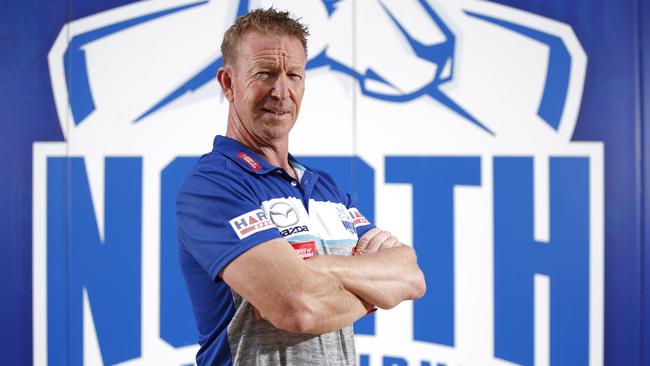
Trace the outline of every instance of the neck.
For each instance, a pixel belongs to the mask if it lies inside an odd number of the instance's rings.
[[[270,138],[261,136],[257,136],[253,134],[243,126],[235,116],[229,113],[229,122],[227,127],[226,136],[239,142],[254,151],[272,165],[282,168],[292,177],[297,178],[295,171],[288,162],[288,136],[284,136],[276,138]]]

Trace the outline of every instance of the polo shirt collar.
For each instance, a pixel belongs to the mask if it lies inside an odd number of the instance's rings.
[[[262,175],[277,169],[279,168],[271,164],[252,150],[234,139],[224,136],[219,135],[215,137],[213,145],[213,151],[220,153],[224,155],[237,164],[245,170]],[[294,157],[289,154],[289,158],[295,161]]]

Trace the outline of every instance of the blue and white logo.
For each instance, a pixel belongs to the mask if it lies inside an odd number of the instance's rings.
[[[587,58],[570,26],[509,7],[478,0],[278,0],[274,1],[154,0],[120,7],[71,22],[63,27],[49,54],[52,89],[65,142],[34,144],[34,365],[188,365],[198,350],[195,325],[183,278],[178,267],[175,222],[175,195],[184,175],[200,155],[210,150],[213,135],[225,133],[227,106],[214,77],[222,59],[219,50],[222,34],[238,15],[256,7],[273,5],[292,11],[311,27],[306,93],[298,122],[291,136],[291,151],[307,164],[327,170],[357,198],[366,217],[415,247],[429,287],[425,298],[362,319],[355,325],[360,365],[603,365],[603,144],[571,141],[581,101]]]

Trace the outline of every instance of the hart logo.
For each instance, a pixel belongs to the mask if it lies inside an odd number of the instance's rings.
[[[266,215],[261,209],[258,209],[242,215],[230,220],[230,224],[240,239],[243,239],[257,232],[272,228],[273,226],[271,222]]]
[[[372,222],[414,246],[427,281],[427,293],[422,299],[362,318],[355,326],[360,365],[603,365],[603,144],[571,141],[581,101],[587,58],[569,25],[487,1],[415,0],[275,0],[274,6],[291,10],[311,27],[306,85],[300,116],[290,138],[292,151],[303,164],[328,171],[358,206],[339,230]],[[198,157],[211,149],[212,136],[225,133],[228,103],[219,92],[215,76],[222,59],[218,48],[224,32],[237,15],[271,1],[153,0],[116,8],[65,24],[48,55],[53,95],[65,142],[34,144],[33,251],[34,365],[188,365],[198,351],[196,325],[178,263],[175,193]],[[241,238],[261,230],[298,227],[299,218],[292,206],[278,204],[265,214],[262,208],[224,222],[223,218],[205,217],[213,225],[230,225]],[[261,163],[242,153],[238,157],[251,170],[261,170]]]

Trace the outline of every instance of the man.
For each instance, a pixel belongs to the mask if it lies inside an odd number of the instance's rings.
[[[270,365],[356,365],[352,323],[377,307],[389,309],[404,300],[422,297],[426,288],[413,250],[386,231],[381,231],[368,222],[326,173],[303,166],[288,153],[288,135],[298,116],[304,90],[307,29],[286,13],[272,9],[256,10],[238,19],[226,33],[222,44],[223,64],[217,77],[229,106],[226,137],[216,136],[213,151],[203,156],[187,177],[178,194],[177,217],[181,265],[189,290],[200,334],[197,361],[199,365],[249,364]]]

